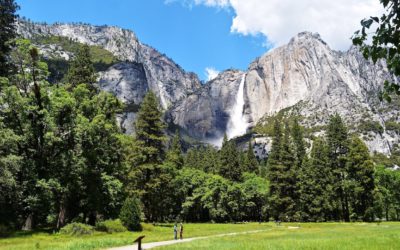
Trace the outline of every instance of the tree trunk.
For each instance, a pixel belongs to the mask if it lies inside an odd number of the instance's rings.
[[[24,224],[22,228],[22,230],[27,231],[28,231],[32,230],[33,226],[33,213],[30,213],[27,217]]]
[[[385,213],[386,221],[389,221],[389,212],[387,206],[385,209]]]
[[[65,225],[66,207],[65,209],[64,202],[61,202],[58,215],[57,223],[56,228],[59,229]]]
[[[94,226],[96,223],[97,216],[97,212],[95,210],[94,212],[90,212],[88,219],[88,224]]]

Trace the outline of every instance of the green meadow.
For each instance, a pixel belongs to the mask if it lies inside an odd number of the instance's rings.
[[[184,238],[204,236],[210,236],[210,238],[197,240],[187,243],[183,243],[157,248],[166,250],[175,249],[298,249],[400,249],[400,222],[390,222],[388,223],[284,223],[279,227],[272,223],[222,224],[185,224]],[[42,231],[38,232],[17,232],[6,238],[0,239],[0,250],[55,249],[103,249],[108,247],[132,244],[133,240],[140,235],[145,235],[144,242],[171,240],[173,236],[173,229],[172,224],[164,224],[156,226],[144,223],[144,230],[140,232],[134,232],[114,233],[110,234],[97,232],[92,235],[80,236],[72,236]],[[255,230],[264,230],[257,233],[243,234],[220,237],[215,235],[236,232],[254,231]]]
[[[93,249],[101,249],[109,247],[127,245],[131,244],[139,235],[145,235],[144,242],[151,242],[169,240],[173,240],[173,224],[162,224],[155,226],[148,224],[143,224],[143,232],[127,232],[107,234],[109,233],[96,232],[91,235],[73,236],[43,231],[27,232],[17,232],[6,238],[0,238],[0,250],[20,250],[43,249],[54,250]],[[205,224],[200,223],[196,224],[184,224],[185,232],[184,237],[190,237],[209,236],[219,234],[257,230],[272,229],[272,224],[267,223],[260,224],[256,223],[240,224]]]
[[[400,223],[316,223],[302,223],[298,224],[287,224],[279,227],[271,226],[271,230],[249,235],[241,235],[211,238],[159,248],[164,250],[205,249],[209,250],[214,249],[270,249],[289,250],[302,249],[357,250],[374,249],[378,250],[400,249]]]

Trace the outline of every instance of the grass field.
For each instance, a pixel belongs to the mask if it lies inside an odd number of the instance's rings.
[[[210,236],[219,234],[257,230],[267,230],[262,232],[250,234],[210,238],[158,248],[163,250],[178,249],[283,249],[380,249],[400,249],[400,223],[372,223],[317,223],[283,224],[277,227],[274,223],[222,224],[185,224],[185,238],[201,236]],[[109,234],[105,233],[96,233],[92,235],[76,237],[45,232],[38,232],[26,233],[18,232],[7,238],[0,239],[0,250],[39,249],[102,249],[113,246],[128,245],[139,235],[146,235],[144,242],[171,240],[173,235],[172,225],[153,226],[145,223],[143,232],[137,233],[126,232]]]
[[[155,226],[148,224],[144,224],[144,231],[136,233],[127,232],[123,233],[116,233],[110,234],[97,232],[93,235],[81,236],[78,237],[59,234],[54,234],[46,232],[34,232],[30,233],[18,232],[7,238],[0,238],[0,250],[23,250],[46,249],[50,250],[100,249],[113,246],[119,246],[131,244],[139,235],[145,235],[144,242],[153,242],[173,239],[173,224],[167,225]],[[191,237],[204,236],[234,232],[239,232],[272,228],[272,224],[266,224],[251,223],[247,224],[184,224],[184,237]]]
[[[362,250],[367,249],[381,250],[392,249],[400,249],[400,223],[382,223],[379,225],[375,223],[354,223],[345,223],[312,223],[308,224],[304,223],[301,224],[287,224],[280,227],[272,227],[269,231],[257,233],[249,235],[243,235],[220,237],[198,240],[188,243],[179,244],[158,248],[162,250],[204,249],[210,250],[215,249],[221,250],[228,249],[272,249],[285,250],[308,249]]]

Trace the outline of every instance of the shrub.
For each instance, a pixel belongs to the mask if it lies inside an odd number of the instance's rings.
[[[93,227],[92,226],[80,223],[71,223],[61,228],[60,233],[64,234],[75,235],[79,236],[80,235],[89,235],[93,233],[94,231]]]
[[[119,217],[123,225],[130,230],[137,231],[141,231],[142,229],[140,224],[141,218],[141,211],[139,201],[137,198],[133,197],[128,197],[125,201],[121,209]]]
[[[0,225],[0,237],[4,237],[9,235],[10,233],[10,228],[5,225],[1,224]]]
[[[96,230],[99,231],[108,232],[106,233],[122,232],[127,231],[126,227],[124,227],[119,219],[115,219],[117,220],[108,220],[96,223]]]
[[[358,128],[359,128],[360,132],[369,133],[367,132],[371,131],[378,134],[382,134],[384,131],[383,127],[381,126],[379,122],[370,120],[364,120],[362,121],[361,121]]]
[[[393,131],[398,134],[400,134],[400,124],[392,120],[385,122],[385,126],[387,130]]]

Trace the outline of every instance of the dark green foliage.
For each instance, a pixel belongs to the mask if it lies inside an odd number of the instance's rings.
[[[170,148],[167,153],[166,157],[166,161],[171,163],[175,165],[176,168],[180,168],[183,166],[184,162],[183,156],[182,155],[182,151],[180,139],[180,135],[178,130],[177,130],[174,137],[173,138]]]
[[[155,94],[152,92],[148,92],[145,97],[140,107],[135,124],[136,132],[136,137],[137,141],[141,144],[142,152],[144,156],[143,163],[161,163],[165,156],[165,149],[164,142],[167,140],[164,134],[164,130],[166,126],[162,119],[162,113],[159,108],[159,104]]]
[[[353,219],[360,219],[366,221],[373,221],[373,204],[374,178],[373,176],[374,172],[374,165],[370,158],[368,148],[361,139],[354,137],[351,141],[349,148],[348,158],[346,166],[348,172],[346,185],[344,186],[349,190],[346,192],[350,194],[350,201],[352,209]]]
[[[398,122],[391,120],[385,122],[385,126],[386,130],[392,131],[396,133],[396,134],[400,134],[400,124]]]
[[[374,175],[375,179],[374,202],[374,208],[375,216],[380,219],[393,220],[400,220],[400,171],[391,169],[381,165],[378,165],[375,170],[375,174]]]
[[[154,93],[148,91],[140,107],[135,124],[136,132],[136,140],[137,146],[134,150],[137,157],[131,164],[130,174],[129,178],[130,180],[128,192],[138,194],[144,206],[145,219],[148,221],[154,221],[164,216],[158,207],[163,198],[168,198],[157,193],[161,190],[167,190],[162,187],[165,181],[171,178],[171,174],[170,169],[173,173],[175,167],[169,168],[162,165],[165,155],[165,144],[166,138],[164,134],[165,124],[162,119],[162,112],[160,111],[158,101]]]
[[[122,199],[122,179],[124,175],[122,145],[118,136],[120,132],[115,121],[115,116],[122,106],[120,102],[109,93],[90,94],[86,84],[79,85],[72,89],[65,86],[52,86],[45,81],[48,74],[47,65],[41,61],[37,50],[26,40],[16,40],[17,47],[12,54],[12,58],[19,66],[16,73],[3,85],[0,97],[0,105],[7,108],[1,109],[0,132],[7,141],[0,141],[4,168],[1,177],[7,176],[8,181],[0,184],[8,194],[0,202],[11,208],[0,218],[12,223],[14,227],[22,227],[26,229],[48,225],[59,228],[74,219],[94,225],[97,217],[101,215],[107,217],[117,216]]]
[[[94,230],[92,226],[80,223],[71,223],[61,228],[60,233],[65,234],[77,236],[88,235],[90,235],[94,233]]]
[[[219,222],[240,221],[244,219],[249,220],[258,221],[261,217],[268,220],[268,216],[264,216],[267,204],[268,184],[267,180],[254,174],[245,174],[243,183],[236,183],[225,179],[220,176],[211,174],[198,170],[187,168],[182,168],[175,179],[175,183],[178,200],[177,201],[182,210],[181,215],[185,220],[192,221],[214,221]]]
[[[252,144],[250,139],[248,146],[248,147],[243,158],[244,158],[242,163],[240,164],[242,165],[241,168],[243,172],[248,172],[257,173],[259,169],[259,164],[257,159],[254,153]]]
[[[299,175],[300,208],[301,214],[302,221],[327,221],[331,219],[333,197],[333,188],[335,184],[333,181],[333,174],[328,162],[328,149],[325,140],[321,138],[317,138],[314,142],[309,159],[305,157]]]
[[[18,16],[16,12],[19,8],[18,4],[13,0],[0,0],[0,77],[5,77],[10,75],[12,67],[12,63],[10,62],[9,55],[11,51],[12,47],[12,41],[16,38],[17,34],[15,27],[15,23]]]
[[[98,222],[96,224],[95,230],[110,233],[119,232],[123,232],[127,231],[126,227],[123,225],[122,224],[120,219],[117,219],[113,220],[109,220]]]
[[[90,51],[90,47],[87,45],[83,45],[79,50],[72,61],[68,71],[66,79],[68,83],[69,83],[74,87],[80,84],[87,84],[90,90],[93,92],[94,88],[93,84],[97,81],[96,80],[95,70],[92,61]]]
[[[204,147],[194,148],[189,149],[184,158],[184,165],[189,168],[193,168],[202,170],[208,173],[212,173],[216,174],[219,172],[220,166],[220,160],[219,153],[217,149],[210,145],[208,145]]]
[[[134,197],[127,197],[121,209],[119,216],[119,218],[123,225],[127,228],[132,231],[141,231],[142,229],[141,224],[140,226],[141,218],[141,213],[140,204],[138,199]]]
[[[379,59],[384,59],[389,70],[391,72],[396,76],[400,76],[400,55],[399,57],[400,46],[400,0],[380,0],[381,3],[386,10],[381,17],[372,17],[361,20],[361,30],[356,31],[353,38],[353,44],[358,46],[363,55],[367,59],[371,59],[375,64]],[[390,102],[392,98],[390,96],[391,93],[400,94],[399,85],[393,81],[385,81],[384,86],[384,90],[381,96],[381,99],[385,99]],[[376,31],[370,31],[371,27],[376,27]],[[372,37],[372,43],[368,42]]]
[[[303,130],[299,123],[298,119],[295,117],[293,121],[292,126],[291,135],[293,139],[293,146],[295,161],[295,166],[296,170],[294,171],[300,170],[301,166],[302,166],[302,162],[306,154],[305,143],[304,141]]]
[[[336,204],[335,202],[333,210],[335,220],[342,219],[346,221],[350,221],[349,200],[349,195],[346,191],[345,186],[347,173],[346,168],[346,164],[348,149],[348,134],[347,129],[341,117],[337,114],[332,116],[331,117],[328,125],[327,134],[328,153],[329,161],[329,165],[333,172],[333,180],[336,185],[334,186],[335,198]]]
[[[367,120],[362,120],[358,128],[361,133],[366,133],[370,132],[370,131],[378,134],[382,134],[384,131],[383,127],[381,126],[379,122],[375,121]]]
[[[228,141],[226,136],[225,134],[223,141],[222,147],[219,153],[220,157],[220,164],[219,174],[224,177],[230,180],[236,181],[240,181],[242,176],[241,177],[242,170],[240,169],[239,156],[235,143],[233,140]]]
[[[271,151],[268,160],[267,173],[270,184],[270,200],[271,214],[275,220],[289,221],[298,220],[296,212],[296,179],[294,173],[294,158],[291,139],[290,138],[290,130],[287,123],[285,127],[285,133],[283,134],[281,130],[281,123],[277,120],[274,125],[274,134]]]

